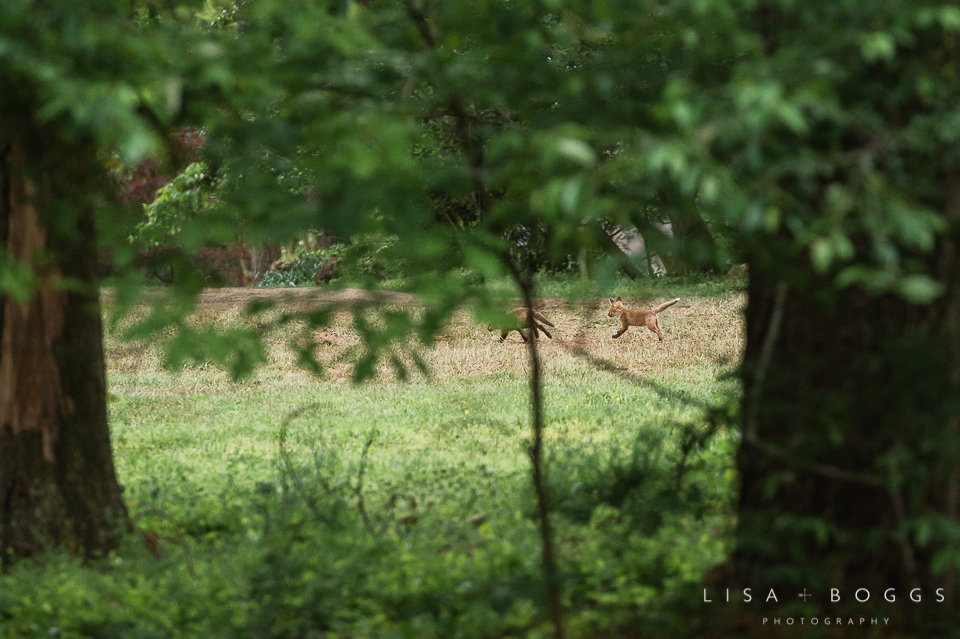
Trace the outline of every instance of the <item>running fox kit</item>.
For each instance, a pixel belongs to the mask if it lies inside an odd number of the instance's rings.
[[[624,334],[630,326],[645,326],[651,331],[658,335],[659,341],[663,341],[663,334],[658,325],[657,314],[661,311],[678,302],[681,298],[676,298],[664,303],[652,310],[629,310],[623,307],[622,300],[619,296],[616,300],[610,299],[611,306],[608,311],[608,317],[619,317],[621,322],[621,329],[611,337],[615,339]]]
[[[536,310],[532,310],[533,321],[532,326],[528,324],[528,309],[522,307],[513,309],[508,313],[517,320],[516,325],[501,330],[500,342],[504,341],[510,331],[516,330],[521,336],[524,342],[528,341],[523,329],[530,327],[532,338],[537,338],[540,331],[552,340],[552,336],[547,330],[544,325],[555,327],[555,325],[544,317],[541,313]]]

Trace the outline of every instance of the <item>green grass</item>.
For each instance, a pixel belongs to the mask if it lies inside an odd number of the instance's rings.
[[[745,285],[746,279],[727,283],[725,273],[714,275],[698,275],[632,279],[605,269],[595,278],[585,279],[576,274],[538,274],[535,279],[537,297],[571,300],[614,297],[646,299],[658,297],[672,298],[709,297],[727,297],[731,295],[736,284]],[[331,285],[319,285],[318,289],[351,287],[362,288],[376,288],[384,290],[407,290],[408,282],[404,278],[381,280],[372,279],[352,280],[344,278]],[[484,289],[494,298],[516,298],[519,294],[515,284],[511,279],[505,277],[485,282]],[[463,275],[468,280],[474,280],[476,275]]]
[[[542,275],[537,278],[537,294],[542,297],[554,298],[579,299],[586,297],[616,297],[645,299],[661,297],[671,298],[676,297],[686,298],[697,297],[725,297],[731,295],[731,285],[725,282],[725,274],[714,276],[704,276],[700,275],[652,278],[642,277],[635,280],[620,276],[602,280],[586,280],[574,277]]]
[[[86,566],[54,553],[19,563],[0,582],[0,637],[546,637],[550,626],[543,607],[539,541],[527,453],[530,413],[524,349],[516,335],[504,344],[462,315],[427,356],[435,375],[399,385],[385,371],[368,385],[350,386],[342,353],[353,347],[346,315],[329,327],[328,379],[319,381],[293,369],[279,339],[272,346],[269,366],[248,380],[234,383],[223,373],[200,365],[175,374],[163,372],[154,345],[125,345],[109,335],[110,417],[117,470],[138,534],[128,536],[120,549]],[[638,331],[616,341],[608,339],[610,320],[598,312],[554,311],[552,316],[565,330],[543,345],[548,477],[569,637],[592,637],[624,628],[692,626],[671,612],[674,602],[691,602],[706,570],[722,561],[731,520],[733,437],[723,428],[684,455],[680,444],[707,431],[707,407],[736,400],[739,390],[729,374],[739,355],[738,299],[703,297],[661,323],[669,338],[662,343]],[[599,370],[562,347],[574,329],[595,354],[620,367],[619,377]],[[223,324],[239,321],[240,312],[224,311],[216,319]],[[143,536],[159,540],[159,556],[150,553]]]

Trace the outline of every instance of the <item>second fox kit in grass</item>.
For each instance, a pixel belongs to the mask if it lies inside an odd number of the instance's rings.
[[[645,326],[651,331],[657,334],[660,341],[664,340],[663,335],[658,325],[657,313],[678,302],[680,297],[664,303],[652,310],[629,310],[624,308],[621,298],[619,296],[616,300],[610,299],[611,306],[607,313],[609,317],[619,317],[621,321],[621,330],[611,337],[618,338],[625,333],[630,326]]]
[[[528,310],[523,307],[518,307],[508,313],[517,320],[516,326],[502,329],[501,332],[500,342],[504,341],[510,331],[515,330],[520,334],[525,343],[527,338],[522,329],[526,327],[530,327],[532,337],[537,339],[539,331],[543,333],[552,340],[552,336],[542,324],[552,327],[556,326],[545,318],[542,314],[535,310],[531,311],[533,319],[532,326],[528,325]]]

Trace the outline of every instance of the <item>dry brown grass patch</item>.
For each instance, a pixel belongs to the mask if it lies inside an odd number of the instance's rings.
[[[721,298],[685,298],[658,316],[666,339],[660,343],[652,332],[635,326],[616,341],[611,336],[619,327],[619,320],[606,316],[604,299],[589,299],[573,305],[563,300],[538,300],[538,307],[557,327],[551,330],[554,340],[541,338],[538,343],[548,376],[575,377],[584,375],[592,366],[575,353],[580,348],[632,375],[661,379],[685,377],[685,369],[734,365],[740,359],[744,340],[742,312],[746,297],[742,294]],[[202,304],[190,321],[198,325],[211,324],[225,329],[252,325],[263,334],[268,361],[256,374],[257,379],[310,383],[312,376],[297,367],[291,344],[304,344],[310,339],[316,344],[314,354],[325,370],[325,378],[335,383],[350,383],[354,364],[363,348],[350,311],[336,312],[326,327],[310,332],[302,320],[277,323],[283,313],[311,308],[301,304],[305,298],[296,298],[292,306],[283,305],[249,319],[242,305],[224,306],[221,302],[229,297],[219,297],[217,303]],[[396,350],[415,380],[434,383],[461,378],[504,374],[524,377],[528,369],[528,351],[517,333],[511,333],[505,342],[499,343],[499,333],[475,322],[468,311],[459,310],[437,336],[431,348],[410,341]],[[161,346],[165,336],[152,341],[123,341],[115,330],[105,337],[109,371],[132,374],[155,374],[165,372]],[[376,378],[384,383],[394,379],[395,371],[388,362],[380,362]],[[665,300],[661,299],[625,300],[627,308],[651,308]],[[417,372],[410,353],[416,353],[432,371],[428,380]],[[371,324],[377,324],[377,308],[363,310]],[[422,311],[417,307],[408,305],[384,308],[404,309],[416,315]],[[145,310],[123,321],[122,328],[145,315]]]

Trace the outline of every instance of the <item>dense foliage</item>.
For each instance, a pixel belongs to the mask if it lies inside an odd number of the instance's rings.
[[[660,215],[674,221],[675,240],[652,248],[694,265],[724,263],[717,246],[748,259],[751,275],[741,434],[742,518],[733,573],[778,581],[825,584],[827,579],[947,583],[955,596],[960,488],[956,398],[960,367],[958,240],[960,222],[960,85],[956,80],[960,10],[950,2],[735,0],[580,0],[435,2],[275,0],[222,3],[11,0],[0,5],[0,139],[5,183],[66,184],[40,213],[49,228],[92,234],[81,212],[97,205],[100,237],[122,272],[137,256],[128,239],[143,211],[109,205],[111,157],[137,167],[147,157],[179,169],[170,134],[186,124],[204,132],[193,167],[164,187],[139,232],[150,243],[174,236],[183,269],[168,297],[133,331],[137,336],[174,327],[180,363],[216,348],[217,360],[247,374],[262,355],[256,330],[204,334],[185,320],[204,281],[185,257],[212,246],[289,241],[305,229],[322,229],[339,238],[388,238],[377,257],[386,270],[402,268],[403,286],[425,304],[424,311],[394,310],[373,321],[357,312],[355,327],[364,342],[354,353],[358,381],[389,361],[403,377],[412,340],[431,347],[457,307],[468,303],[482,322],[496,322],[505,297],[488,285],[508,277],[527,306],[537,293],[533,267],[605,252],[607,224],[648,228]],[[4,220],[3,292],[22,301],[35,289],[92,288],[93,283],[36,276],[57,252],[14,260]],[[540,466],[543,426],[537,350],[530,344],[533,467],[545,557],[550,538]],[[547,559],[543,583],[559,637],[560,580]],[[330,311],[302,314],[311,332],[330,325]],[[607,282],[614,263],[597,259],[586,271]],[[116,281],[120,309],[134,296],[122,277]],[[203,191],[213,175],[230,176],[214,196]],[[299,363],[319,370],[306,344]],[[870,392],[867,409],[852,400],[862,388]],[[376,287],[380,274],[371,269],[365,283]]]

